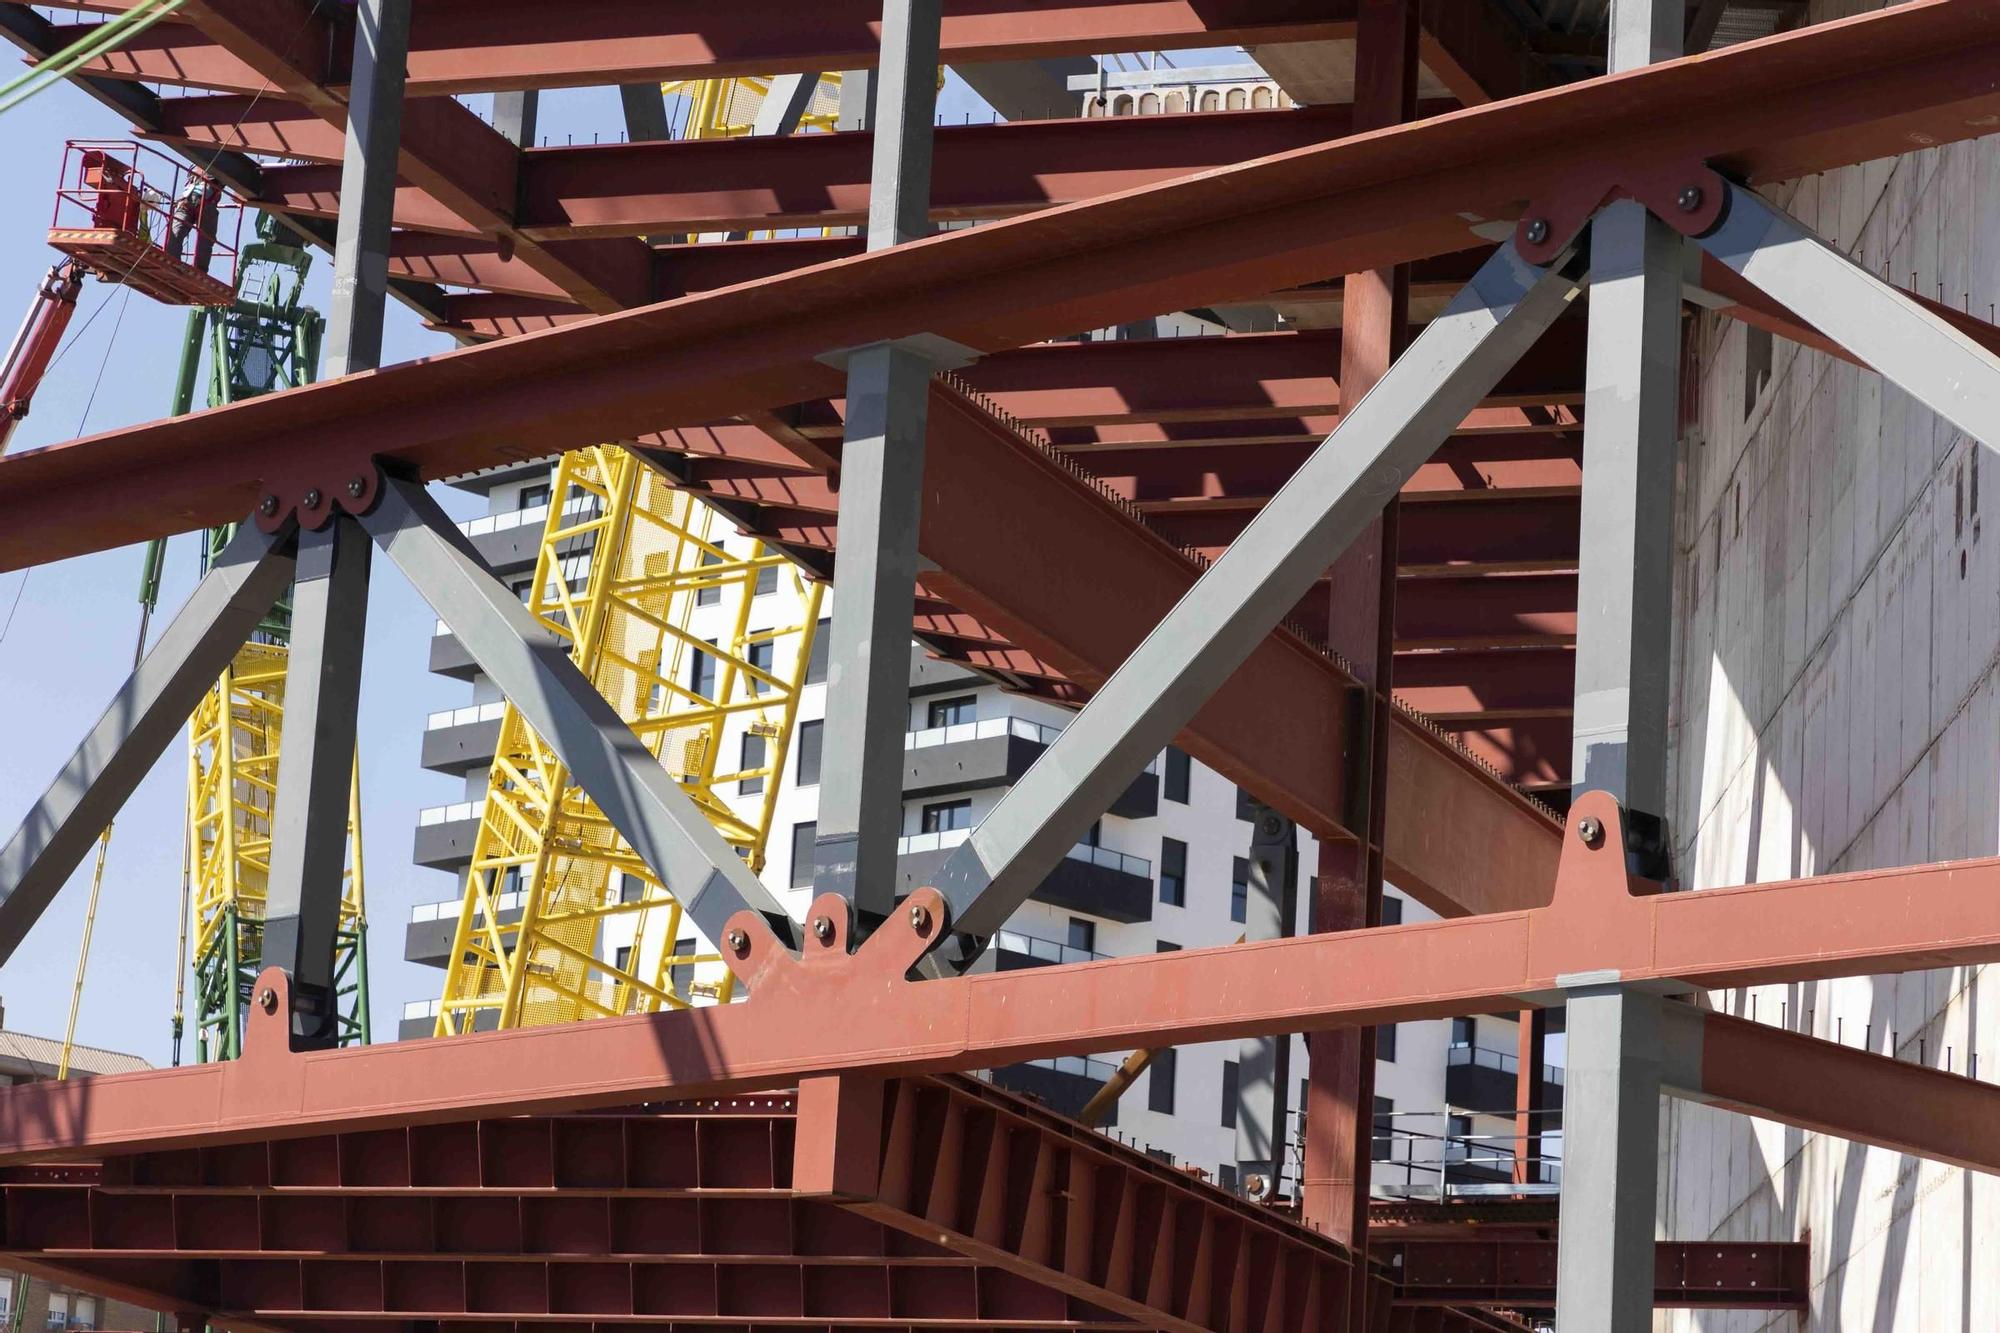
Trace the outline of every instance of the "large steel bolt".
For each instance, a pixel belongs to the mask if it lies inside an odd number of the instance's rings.
[[[277,1007],[277,996],[274,989],[266,987],[259,991],[257,998],[258,1005],[267,1014],[274,1013]]]
[[[1594,817],[1586,816],[1579,820],[1577,827],[1578,835],[1585,845],[1594,848],[1602,843],[1604,835],[1603,823]]]
[[[1548,239],[1550,232],[1549,223],[1544,219],[1537,218],[1530,221],[1526,229],[1526,238],[1531,245],[1541,245]]]
[[[908,916],[911,927],[920,934],[927,933],[931,926],[931,915],[928,909],[921,904],[912,904]]]
[[[357,476],[348,481],[346,488],[348,495],[353,498],[360,498],[366,490],[366,482],[364,478]]]
[[[741,957],[747,954],[749,946],[747,933],[740,929],[733,929],[728,931],[725,940],[728,947],[735,955]]]
[[[1689,184],[1680,190],[1677,197],[1677,205],[1683,213],[1694,213],[1702,207],[1705,197],[1703,189],[1698,185]]]
[[[267,516],[275,515],[278,511],[279,503],[278,498],[272,494],[267,494],[262,499],[259,506],[261,512]]]
[[[310,509],[318,507],[322,499],[322,494],[317,488],[307,489],[303,497],[303,506]]]
[[[822,915],[814,918],[812,925],[814,935],[822,944],[831,945],[835,932],[834,924],[829,916]]]

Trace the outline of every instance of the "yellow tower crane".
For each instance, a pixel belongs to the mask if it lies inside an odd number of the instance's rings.
[[[570,646],[572,658],[754,871],[760,869],[816,627],[821,592],[782,554],[753,541],[730,549],[715,511],[669,484],[623,448],[603,446],[567,454],[558,466],[528,604],[535,619]],[[681,904],[624,841],[510,703],[503,714],[434,1031],[442,1035],[681,1007],[730,998],[730,975],[717,955],[697,954],[682,936]],[[752,629],[752,600],[789,579],[797,623]],[[710,641],[689,627],[699,606],[727,629]],[[722,762],[726,736],[749,737],[735,765]],[[726,798],[725,788],[757,797],[746,814]]]

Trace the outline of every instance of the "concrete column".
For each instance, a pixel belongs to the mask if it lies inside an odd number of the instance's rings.
[[[1313,930],[1363,929],[1381,922],[1389,693],[1392,663],[1398,504],[1393,499],[1333,565],[1329,638],[1361,675],[1354,703],[1347,826],[1358,839],[1321,842]],[[1376,1041],[1372,1027],[1311,1034],[1302,1214],[1309,1225],[1365,1253],[1372,1156]],[[1367,0],[1359,10],[1355,99],[1356,131],[1401,123],[1414,116],[1419,65],[1416,8],[1407,0]],[[1405,266],[1348,275],[1344,282],[1340,383],[1343,412],[1375,386],[1404,347],[1408,334],[1409,267]],[[1351,1326],[1366,1327],[1367,1284],[1354,1284],[1348,1313]]]
[[[1238,1094],[1236,1150],[1238,1177],[1244,1192],[1260,1199],[1278,1196],[1288,1156],[1289,1097],[1291,1086],[1291,1041],[1288,1037],[1244,1039],[1238,1046]],[[1261,803],[1254,806],[1246,901],[1245,938],[1252,940],[1287,938],[1296,933],[1298,865],[1297,829],[1293,821]],[[1264,1181],[1262,1189],[1251,1188],[1253,1175]]]
[[[880,344],[856,350],[848,359],[847,416],[839,476],[841,547],[836,570],[836,603],[830,634],[826,731],[815,861],[815,889],[842,893],[854,900],[864,929],[894,908],[896,840],[901,831],[902,739],[908,724],[908,667],[931,363],[906,346]],[[875,123],[867,236],[868,250],[882,249],[927,236],[941,0],[885,0],[881,55],[874,92]],[[843,82],[843,119],[850,94],[858,107],[867,105],[865,89]]]
[[[285,694],[285,720],[271,822],[272,840],[262,960],[285,969],[292,981],[292,1037],[296,1049],[332,1046],[338,1039],[334,956],[345,865],[370,559],[370,542],[355,520],[341,514],[322,531],[301,533],[292,614],[292,636]]]
[[[1653,1327],[1653,1305],[1659,1102],[1661,1091],[1661,998],[1611,983],[1582,985],[1569,989],[1557,1309],[1561,1327],[1620,1333],[1645,1333]]]
[[[1611,204],[1592,224],[1573,764],[1573,790],[1608,790],[1657,833],[1665,805],[1682,239],[1634,201]],[[1619,988],[1615,974],[1580,979],[1568,996],[1558,1311],[1565,1326],[1631,1333],[1651,1329],[1657,1179],[1660,999]],[[1682,0],[1612,0],[1609,64],[1614,73],[1680,55],[1685,36]]]
[[[361,0],[355,7],[355,34],[332,283],[332,306],[327,323],[325,374],[330,378],[378,367],[388,286],[388,254],[392,227],[410,20],[410,0]]]

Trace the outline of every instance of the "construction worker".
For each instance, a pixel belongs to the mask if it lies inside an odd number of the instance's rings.
[[[193,266],[205,273],[211,258],[219,216],[220,192],[217,182],[202,168],[192,168],[183,187],[173,203],[166,249],[174,260],[181,261],[187,236],[193,231],[195,238]]]

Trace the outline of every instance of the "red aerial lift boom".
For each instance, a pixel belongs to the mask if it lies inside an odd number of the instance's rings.
[[[130,141],[72,141],[67,147],[49,241],[65,254],[47,273],[0,369],[0,452],[27,413],[74,313],[85,275],[93,272],[106,282],[129,286],[169,305],[226,306],[234,299],[237,253],[234,228],[226,241],[222,235],[227,214],[240,230],[240,206],[226,199],[218,182]],[[170,194],[151,187],[140,167],[157,158],[156,177],[170,182]]]

